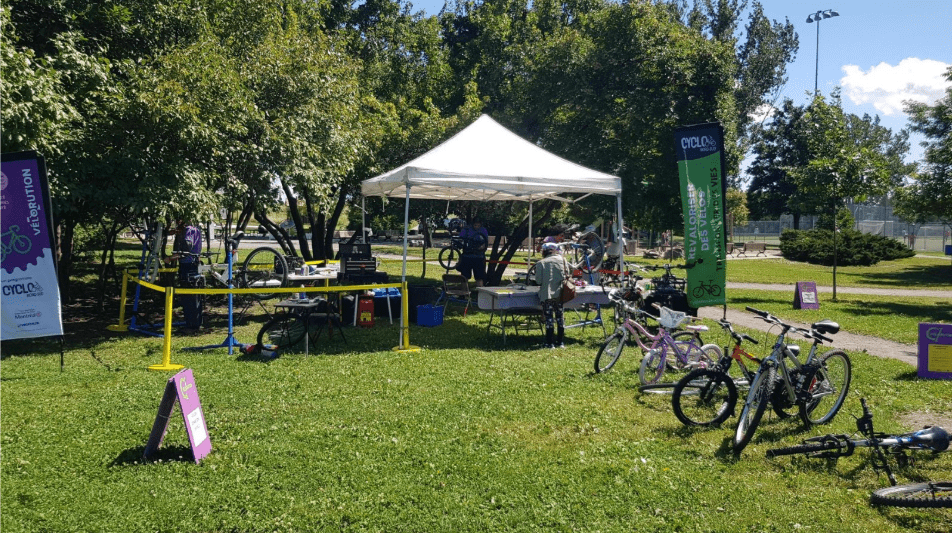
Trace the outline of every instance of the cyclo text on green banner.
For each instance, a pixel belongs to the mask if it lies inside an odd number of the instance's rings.
[[[712,123],[680,128],[675,131],[675,136],[685,228],[684,244],[685,262],[688,267],[686,291],[689,305],[694,308],[726,304],[726,258],[724,212],[725,183],[723,179],[723,130],[720,124]]]

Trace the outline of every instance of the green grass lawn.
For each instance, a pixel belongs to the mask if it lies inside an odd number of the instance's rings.
[[[594,376],[590,369],[602,335],[601,328],[572,329],[565,350],[537,350],[538,336],[511,337],[505,348],[485,334],[488,313],[473,311],[464,319],[455,307],[441,327],[411,327],[411,343],[424,349],[417,353],[394,352],[400,330],[380,319],[374,329],[346,328],[347,343],[338,338],[312,346],[312,354],[288,353],[275,360],[229,354],[223,349],[187,353],[183,347],[221,342],[225,329],[173,340],[172,361],[194,370],[214,451],[199,465],[191,464],[182,416],[175,412],[158,462],[140,460],[169,374],[145,370],[160,359],[162,340],[96,330],[69,336],[62,373],[59,367],[59,344],[50,340],[4,342],[0,367],[2,418],[0,475],[2,531],[386,531],[902,531],[945,532],[952,530],[952,510],[923,511],[873,508],[867,503],[871,491],[889,483],[872,469],[864,450],[836,464],[787,458],[766,460],[764,451],[820,433],[852,433],[861,395],[868,398],[881,431],[905,431],[903,415],[915,412],[947,417],[952,410],[952,386],[947,382],[918,379],[910,365],[853,353],[853,389],[841,414],[828,426],[806,429],[797,422],[768,416],[739,460],[729,453],[734,417],[720,429],[688,430],[677,422],[665,397],[637,393],[638,352],[628,349],[613,372]],[[895,304],[857,297],[857,302],[823,306],[851,332],[871,314],[885,332],[908,329],[907,322],[898,322]],[[901,482],[952,478],[952,453],[922,456],[912,467],[896,471]],[[731,305],[790,306],[767,291],[730,291]],[[237,327],[236,338],[251,343],[263,319],[253,314]],[[890,271],[890,278],[917,277],[915,261]],[[763,279],[775,280],[773,266],[760,260],[734,263],[764,264]],[[902,303],[914,322],[923,312],[911,301]],[[409,266],[413,283],[420,283],[418,264]],[[438,269],[428,268],[427,281],[435,280]],[[852,283],[876,276],[858,273]]]

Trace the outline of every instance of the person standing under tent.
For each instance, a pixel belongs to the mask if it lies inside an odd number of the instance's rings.
[[[176,228],[171,233],[175,235],[173,247],[173,254],[165,259],[166,264],[178,260],[178,275],[180,287],[192,287],[192,281],[198,274],[199,259],[198,255],[202,249],[202,233],[200,228],[193,224],[186,225],[183,219],[177,219]],[[179,297],[182,304],[185,321],[185,327],[191,329],[199,329],[202,324],[202,303],[200,295],[187,294]]]
[[[466,279],[475,278],[477,287],[483,287],[486,276],[486,260],[485,253],[488,246],[489,235],[487,230],[478,219],[474,219],[470,226],[463,228],[458,236],[464,241],[464,249],[456,268]]]
[[[545,321],[545,333],[544,348],[564,348],[564,320],[563,305],[561,301],[561,289],[563,280],[570,276],[571,272],[567,263],[561,254],[558,244],[549,242],[542,245],[542,252],[543,258],[536,266],[536,279],[540,287],[539,292],[539,298],[542,305],[543,317]]]

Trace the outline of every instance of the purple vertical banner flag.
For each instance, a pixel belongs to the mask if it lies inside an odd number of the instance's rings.
[[[922,378],[941,379],[952,379],[952,324],[930,323],[919,323],[919,332],[917,375]]]
[[[197,463],[211,452],[211,443],[193,374],[191,369],[184,369],[168,380],[153,428],[143,454],[144,458],[148,459],[159,449],[166,433],[176,401],[180,405],[186,430],[195,462]]]
[[[44,159],[34,152],[2,153],[0,165],[0,296],[0,340],[63,335],[60,301],[52,229],[52,213]]]

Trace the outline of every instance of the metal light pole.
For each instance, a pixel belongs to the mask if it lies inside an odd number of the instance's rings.
[[[815,79],[815,88],[814,95],[818,94],[818,70],[819,48],[819,20],[839,16],[839,13],[831,9],[818,11],[808,16],[806,20],[807,23],[817,22],[817,43],[816,56]]]

